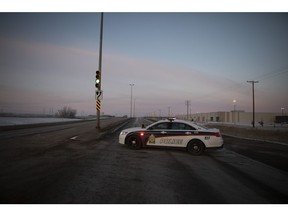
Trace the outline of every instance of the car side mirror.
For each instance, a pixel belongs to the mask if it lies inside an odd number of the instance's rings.
[[[142,128],[145,128],[145,126],[146,125],[142,124]]]

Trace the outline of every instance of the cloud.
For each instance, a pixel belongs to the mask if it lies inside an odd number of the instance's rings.
[[[138,59],[130,56],[116,55],[106,55],[105,57],[103,75],[103,87],[110,93],[107,95],[108,99],[111,91],[111,96],[118,95],[122,98],[124,98],[129,108],[130,94],[130,83],[136,84],[133,88],[134,96],[136,98],[137,104],[153,104],[156,110],[160,109],[161,107],[174,106],[176,110],[180,111],[185,108],[184,105],[185,100],[190,100],[196,106],[201,103],[206,104],[210,102],[209,108],[213,109],[213,104],[228,100],[232,102],[231,91],[236,88],[240,89],[235,96],[236,97],[239,93],[246,95],[246,90],[243,91],[243,84],[236,83],[219,76],[212,75],[204,72],[171,64],[162,64],[164,63],[148,60]],[[119,88],[114,88],[115,85]]]
[[[102,111],[108,114],[130,114],[130,98],[131,90],[130,83],[136,84],[133,88],[133,97],[136,101],[136,113],[141,115],[146,113],[157,112],[161,109],[163,113],[170,107],[174,113],[185,113],[185,100],[191,100],[192,112],[231,110],[233,106],[232,100],[236,98],[238,109],[251,110],[251,86],[244,81],[237,82],[215,74],[210,71],[201,71],[168,62],[139,58],[129,55],[125,55],[106,50],[104,46],[103,54],[102,75],[102,89],[104,93],[104,99],[102,103]],[[0,100],[1,104],[21,105],[38,104],[37,106],[55,106],[69,105],[88,114],[95,114],[95,72],[98,67],[98,51],[56,45],[52,44],[31,42],[4,38],[0,38],[0,79],[1,96]],[[266,111],[273,110],[273,106],[281,106],[279,100],[275,100],[275,95],[266,93],[265,101],[265,91],[257,90],[259,108]],[[270,98],[273,104],[269,103]]]
[[[1,104],[21,104],[25,106],[32,103],[43,104],[40,106],[59,106],[59,104],[77,104],[77,103],[93,101],[94,97],[94,89],[93,85],[94,81],[95,62],[91,61],[96,57],[96,53],[83,49],[79,49],[49,44],[36,43],[4,38],[0,38],[0,67],[1,71],[0,75],[1,99]]]

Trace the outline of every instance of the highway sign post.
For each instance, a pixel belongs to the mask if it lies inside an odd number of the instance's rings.
[[[103,32],[103,12],[101,13],[100,30],[100,38],[99,55],[99,68],[96,72],[96,75],[95,86],[97,89],[96,93],[97,97],[96,104],[96,112],[97,116],[96,123],[96,128],[99,129],[100,129],[100,119],[101,103],[100,98],[102,94],[101,89],[101,82],[102,64],[102,50]]]

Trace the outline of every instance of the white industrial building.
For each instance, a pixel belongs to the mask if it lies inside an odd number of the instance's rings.
[[[198,122],[204,123],[207,122],[218,122],[236,124],[252,124],[253,116],[253,112],[237,111],[238,110],[234,111],[227,112],[223,111],[206,113],[197,113],[188,115],[188,120]],[[281,116],[281,114],[277,113],[255,112],[255,125],[259,123],[259,122],[263,122],[264,124],[269,125],[274,124],[276,116]],[[187,119],[187,115],[178,115],[180,116],[175,116],[178,118]]]

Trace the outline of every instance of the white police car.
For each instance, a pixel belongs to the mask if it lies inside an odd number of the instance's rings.
[[[223,148],[223,140],[220,131],[217,129],[209,129],[203,126],[200,126],[191,122],[186,121],[182,120],[178,120],[174,118],[171,118],[166,120],[161,120],[150,125],[145,128],[138,127],[126,129],[121,132],[119,136],[119,143],[128,145],[132,149],[140,149],[141,147],[152,146],[178,147],[182,147],[187,149],[191,154],[196,155],[201,155],[205,149],[210,148]]]

